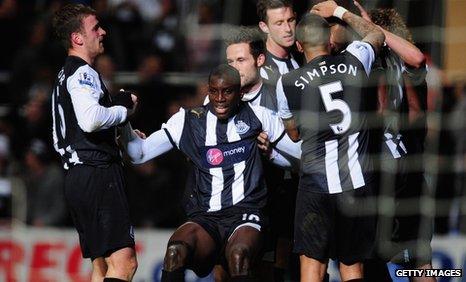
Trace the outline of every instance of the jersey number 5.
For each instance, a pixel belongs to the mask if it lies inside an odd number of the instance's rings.
[[[347,103],[340,99],[333,99],[331,95],[335,93],[343,91],[343,88],[340,80],[335,82],[333,82],[319,86],[319,90],[326,110],[328,112],[335,110],[342,112],[343,118],[339,123],[329,124],[330,127],[335,134],[342,134],[346,132],[349,128],[351,123],[351,111]]]

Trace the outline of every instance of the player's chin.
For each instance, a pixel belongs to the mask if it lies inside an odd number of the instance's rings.
[[[295,38],[293,37],[286,37],[284,38],[283,38],[282,42],[284,47],[290,47],[294,45],[295,43]]]
[[[221,112],[223,113],[216,112],[216,115],[219,120],[224,120],[228,119],[230,114],[229,115],[229,111],[225,112]]]

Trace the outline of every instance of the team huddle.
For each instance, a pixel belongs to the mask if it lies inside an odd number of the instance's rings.
[[[106,31],[101,27],[93,9],[79,4],[67,5],[55,14],[54,27],[68,52],[64,66],[58,75],[52,97],[53,133],[54,146],[66,168],[65,197],[79,236],[83,256],[92,260],[92,281],[131,281],[137,267],[134,238],[125,191],[125,182],[120,147],[134,164],[144,163],[173,149],[181,151],[191,164],[185,209],[188,219],[172,235],[167,243],[161,281],[184,281],[185,270],[190,269],[202,277],[214,271],[215,281],[283,281],[293,264],[289,257],[297,256],[298,273],[288,274],[288,279],[304,281],[328,281],[327,267],[329,259],[338,261],[341,281],[390,281],[386,263],[391,261],[408,268],[431,269],[430,233],[419,236],[421,217],[406,217],[397,213],[407,196],[419,200],[424,179],[422,165],[410,170],[414,154],[422,153],[425,133],[411,128],[412,123],[425,123],[426,69],[424,56],[411,41],[406,26],[394,26],[393,10],[379,9],[368,12],[357,2],[345,8],[332,1],[319,1],[298,22],[291,2],[287,0],[258,0],[259,28],[237,27],[227,33],[225,43],[226,63],[211,69],[208,79],[208,91],[204,104],[194,108],[181,108],[157,131],[147,135],[131,127],[130,118],[137,108],[137,95],[127,91],[109,94],[100,75],[92,66],[95,58],[104,51],[103,42]],[[388,209],[378,198],[391,199],[390,216],[378,211]],[[416,280],[428,281],[434,278],[417,276]],[[362,16],[351,12],[355,7]],[[395,34],[400,28],[405,34]]]

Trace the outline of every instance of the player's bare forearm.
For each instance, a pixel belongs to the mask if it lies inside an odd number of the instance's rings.
[[[295,121],[294,118],[289,118],[291,119],[287,119],[283,120],[284,126],[287,134],[293,142],[298,142],[300,139],[300,135]]]
[[[383,32],[374,24],[348,11],[343,14],[342,20],[345,22],[362,37],[364,38],[361,40],[370,43],[374,48],[377,53],[382,46],[385,40],[385,36]]]
[[[425,57],[423,53],[413,44],[407,40],[388,31],[381,28],[385,35],[385,41],[390,48],[392,50],[407,64],[415,68],[421,68],[425,62]]]

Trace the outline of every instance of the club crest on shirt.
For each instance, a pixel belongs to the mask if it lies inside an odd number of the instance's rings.
[[[240,134],[244,134],[249,131],[250,127],[250,126],[246,124],[246,123],[241,120],[238,120],[235,124],[237,133]]]
[[[92,76],[85,72],[81,73],[79,75],[80,79],[78,80],[81,85],[87,85],[93,87],[94,85],[94,80]]]
[[[206,154],[206,158],[208,163],[215,166],[221,164],[223,161],[223,152],[219,149],[216,148],[212,148],[208,150]]]

